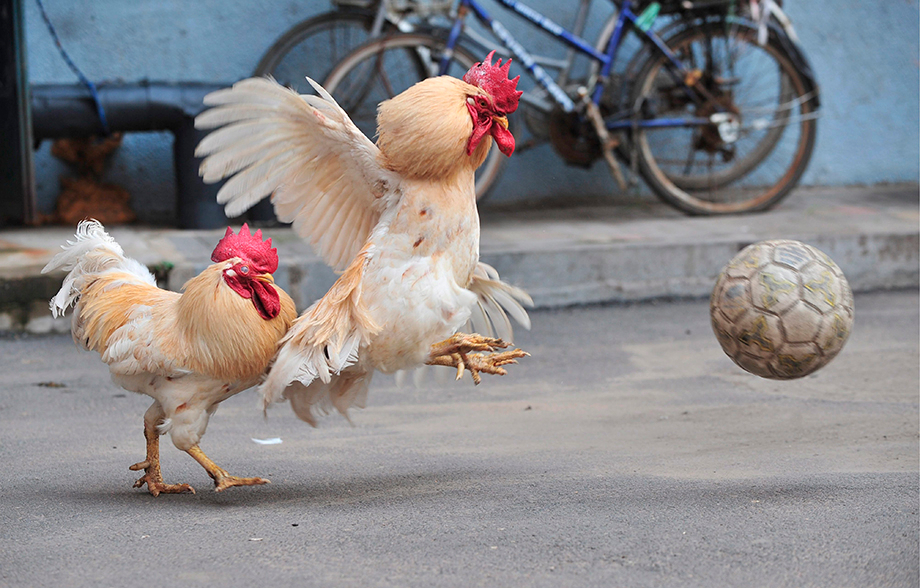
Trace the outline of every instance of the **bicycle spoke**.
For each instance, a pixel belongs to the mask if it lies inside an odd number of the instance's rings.
[[[398,92],[394,88],[387,75],[386,69],[382,67],[382,57],[376,60],[375,68],[377,72],[377,76],[383,84],[387,98],[392,98],[396,96]]]
[[[686,164],[684,168],[684,175],[689,175],[692,171],[697,151],[695,146],[699,138],[698,130],[694,130],[692,138],[689,144],[688,154]]]
[[[264,55],[254,73],[258,76],[271,75],[280,83],[303,93],[311,93],[312,90],[305,80],[305,75],[317,80],[323,80],[334,65],[346,55],[367,39],[373,16],[365,13],[345,13],[333,11],[308,20],[295,27],[279,39]]]

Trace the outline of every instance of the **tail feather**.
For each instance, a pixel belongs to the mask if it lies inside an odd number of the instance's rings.
[[[351,407],[364,408],[372,373],[359,370],[354,372],[344,372],[337,377],[327,382],[317,379],[306,386],[299,382],[294,383],[285,389],[284,397],[289,399],[293,410],[298,417],[313,426],[317,426],[317,417],[325,415],[335,410],[350,421],[347,410]]]
[[[475,269],[472,282],[469,289],[477,295],[477,303],[471,310],[471,330],[478,333],[498,337],[511,343],[513,336],[513,329],[508,315],[512,316],[524,329],[531,329],[531,322],[525,307],[533,307],[533,301],[525,291],[501,281],[498,272],[490,265],[480,262]]]
[[[61,269],[68,272],[60,291],[50,300],[50,308],[55,317],[63,315],[69,307],[76,302],[87,285],[102,273],[111,270],[116,270],[130,275],[129,281],[157,286],[155,279],[146,267],[135,260],[125,257],[121,247],[105,230],[102,224],[95,220],[91,219],[79,222],[73,241],[68,240],[62,251],[56,255],[52,259],[42,270],[42,274]]]

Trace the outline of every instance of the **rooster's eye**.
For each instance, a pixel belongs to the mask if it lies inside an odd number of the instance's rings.
[[[248,274],[249,272],[249,267],[245,265],[244,265],[240,267],[240,271],[244,274]]]
[[[486,99],[482,97],[478,97],[477,99],[478,105],[482,108],[486,108],[488,107],[488,103]]]

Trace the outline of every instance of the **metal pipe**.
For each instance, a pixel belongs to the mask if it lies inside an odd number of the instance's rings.
[[[216,195],[220,185],[205,185],[197,174],[200,160],[193,155],[194,149],[204,134],[194,128],[194,117],[205,109],[203,99],[206,94],[227,86],[192,82],[175,83],[141,82],[129,84],[104,84],[97,87],[102,106],[106,113],[109,130],[115,132],[129,132],[170,131],[175,136],[174,153],[178,193],[177,212],[177,223],[180,228],[216,228],[228,224],[222,209],[216,202]],[[71,137],[102,136],[104,132],[92,98],[82,85],[33,85],[30,90],[34,141]]]

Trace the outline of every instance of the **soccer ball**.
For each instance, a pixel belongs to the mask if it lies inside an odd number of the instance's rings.
[[[723,350],[738,366],[758,376],[773,379],[794,379],[810,374],[830,362],[843,347],[852,329],[854,312],[852,292],[840,268],[825,254],[814,247],[792,240],[775,240],[756,243],[745,248],[724,267],[717,280],[710,301],[710,312],[712,327]]]

